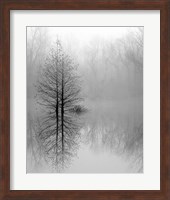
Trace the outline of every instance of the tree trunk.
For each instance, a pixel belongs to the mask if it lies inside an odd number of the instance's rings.
[[[61,79],[62,83],[61,88],[62,86],[61,91],[61,127],[62,141],[62,153],[64,150],[64,69],[63,60],[62,63],[62,75]]]
[[[59,121],[59,106],[58,91],[58,80],[55,81],[57,81],[56,84],[56,154],[57,152],[58,137],[58,129],[59,123],[58,125]]]
[[[57,154],[58,139],[58,134],[59,120],[59,95],[58,84],[59,86],[58,79],[58,72],[56,69],[56,156]],[[57,46],[57,65],[58,63],[58,44]],[[56,64],[56,68],[57,70],[57,66]]]

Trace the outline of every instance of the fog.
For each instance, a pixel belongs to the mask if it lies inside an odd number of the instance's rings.
[[[27,27],[27,173],[139,173],[143,172],[143,27]],[[57,105],[55,100],[63,94],[65,94],[64,98],[59,98]],[[65,100],[69,95],[74,95],[71,100]],[[64,100],[69,103],[69,107],[64,107]],[[50,108],[55,106],[54,114]],[[65,80],[65,89],[63,86],[63,80]],[[55,49],[58,44],[60,49]]]

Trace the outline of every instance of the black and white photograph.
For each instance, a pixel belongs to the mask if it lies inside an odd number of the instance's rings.
[[[63,26],[49,27],[41,26],[31,27],[29,25],[26,29],[26,60],[27,108],[26,169],[27,173],[127,173],[143,173],[143,48],[144,28],[140,26],[119,27],[113,26]]]

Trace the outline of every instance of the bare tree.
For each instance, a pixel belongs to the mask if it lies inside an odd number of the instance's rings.
[[[141,27],[137,28],[136,29],[136,30],[132,32],[132,31],[128,33],[125,39],[121,41],[122,45],[122,46],[124,49],[124,54],[119,54],[122,56],[123,62],[125,62],[127,65],[127,62],[131,62],[132,65],[134,65],[136,70],[142,70],[143,68],[143,28]]]
[[[27,164],[29,164],[29,169],[35,169],[39,163],[39,148],[37,144],[38,142],[36,139],[36,124],[35,122],[37,117],[37,113],[34,111],[36,110],[34,102],[34,97],[36,93],[34,86],[35,83],[37,79],[39,72],[39,68],[40,64],[44,61],[45,54],[48,47],[47,42],[48,38],[47,36],[47,32],[44,28],[36,27],[27,27],[27,46],[26,44],[27,50],[27,60],[26,58],[27,64],[27,115],[27,147],[28,155],[32,155],[31,157],[27,156]],[[31,160],[32,162],[29,161]]]
[[[42,121],[39,133],[39,136],[44,144],[46,151],[47,155],[55,155],[58,163],[61,155],[62,155],[62,161],[66,155],[74,153],[73,152],[72,146],[75,146],[78,133],[79,126],[77,122],[76,116],[78,113],[78,108],[80,108],[79,102],[81,101],[80,94],[79,78],[76,73],[76,65],[70,57],[65,53],[59,40],[57,39],[55,46],[51,50],[46,60],[42,73],[38,82],[37,90],[38,92],[38,104],[45,109],[42,117]]]

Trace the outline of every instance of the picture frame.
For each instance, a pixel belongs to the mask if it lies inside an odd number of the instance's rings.
[[[170,148],[169,117],[170,116],[169,109],[169,99],[170,95],[169,84],[169,78],[170,74],[169,67],[169,56],[170,52],[169,43],[169,2],[165,0],[153,1],[140,0],[126,1],[112,1],[114,2],[96,0],[92,2],[90,0],[84,1],[72,0],[68,1],[50,0],[37,1],[39,0],[29,1],[31,0],[26,1],[14,0],[15,1],[2,0],[0,4],[0,58],[1,62],[0,69],[0,80],[1,110],[0,114],[1,118],[0,141],[0,146],[1,150],[0,153],[1,157],[0,174],[0,199],[4,200],[7,199],[45,199],[69,199],[67,200],[75,199],[79,200],[92,199],[99,199],[103,200],[108,199],[141,199],[145,200],[153,199],[166,200],[170,198],[170,181],[169,177],[170,159],[169,152]],[[11,65],[10,56],[10,10],[160,10],[160,60],[160,108],[161,106],[160,115],[160,133],[161,137],[160,144],[161,157],[160,164],[161,162],[160,171],[160,190],[10,190],[10,63]]]

